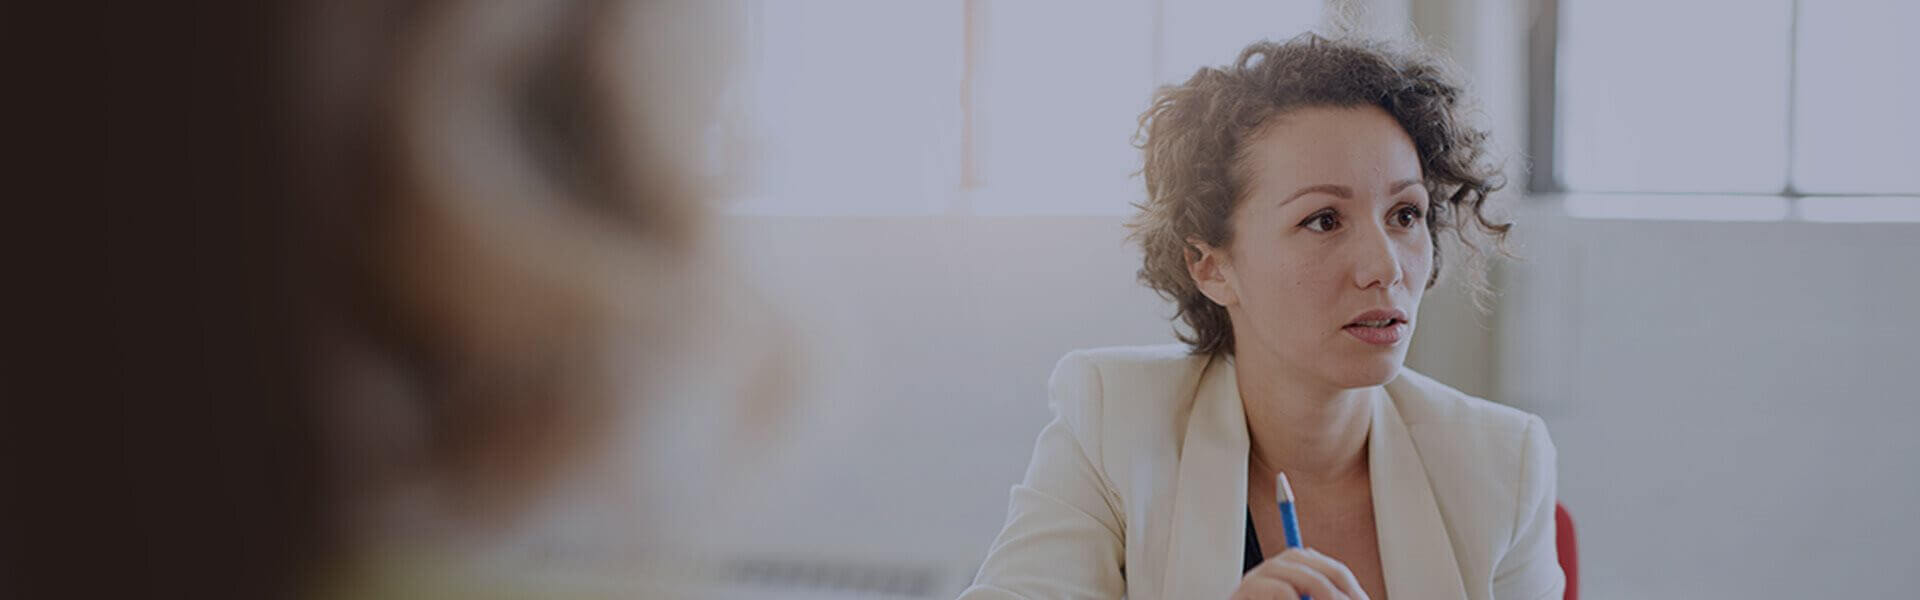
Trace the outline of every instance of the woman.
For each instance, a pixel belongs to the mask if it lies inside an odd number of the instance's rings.
[[[1486,196],[1501,184],[1482,153],[1486,135],[1467,124],[1460,88],[1432,61],[1374,43],[1328,39],[1309,34],[1285,43],[1256,42],[1231,67],[1202,69],[1184,84],[1163,89],[1141,120],[1148,199],[1130,225],[1145,254],[1141,280],[1177,304],[1186,346],[1077,351],[1060,360],[1050,382],[1054,419],[1041,433],[1025,480],[1013,489],[1007,522],[965,598],[1403,598],[1544,599],[1561,597],[1565,583],[1554,553],[1555,451],[1539,418],[1466,395],[1402,367],[1423,292],[1437,281],[1441,233],[1453,233],[1469,251],[1500,242],[1509,228],[1485,215]],[[1306,549],[1286,549],[1274,488],[1278,473],[1291,480]]]

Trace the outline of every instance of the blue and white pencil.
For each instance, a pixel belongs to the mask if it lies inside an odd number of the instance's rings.
[[[1287,548],[1299,548],[1303,547],[1294,504],[1294,497],[1287,479],[1284,473],[1276,473],[1277,483],[1278,510],[1280,514],[1285,542]],[[1303,594],[1301,600],[1311,600],[1311,597]]]

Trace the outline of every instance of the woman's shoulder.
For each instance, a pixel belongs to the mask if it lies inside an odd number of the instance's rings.
[[[1150,398],[1153,405],[1165,406],[1168,399],[1189,399],[1211,359],[1207,355],[1192,355],[1183,344],[1107,347],[1075,350],[1061,357],[1048,383],[1057,404],[1064,399],[1086,403],[1132,405]]]
[[[1525,411],[1466,394],[1411,370],[1406,370],[1386,388],[1416,448],[1439,507],[1455,539],[1456,547],[1491,549],[1500,553],[1516,539],[1518,527],[1541,509],[1551,511],[1557,479],[1557,453],[1541,418]]]
[[[1191,354],[1186,345],[1166,345],[1093,348],[1071,351],[1059,360],[1049,381],[1050,401],[1054,410],[1083,436],[1091,434],[1105,437],[1125,432],[1124,437],[1135,437],[1139,428],[1185,422],[1177,416],[1191,409],[1194,393],[1211,360],[1208,356]]]
[[[1059,362],[1060,366],[1070,365],[1091,367],[1124,369],[1173,370],[1204,367],[1209,358],[1205,355],[1195,355],[1190,352],[1189,347],[1183,344],[1161,344],[1157,345],[1117,346],[1080,349],[1067,353]]]
[[[1519,409],[1467,394],[1411,369],[1403,369],[1400,375],[1386,385],[1386,389],[1401,417],[1409,429],[1450,429],[1463,434],[1476,430],[1508,431],[1521,433],[1541,422],[1539,417]]]
[[[1403,370],[1402,374],[1387,385],[1387,391],[1430,474],[1445,474],[1433,479],[1436,493],[1443,497],[1479,498],[1488,490],[1522,492],[1507,497],[1524,496],[1529,489],[1552,485],[1557,454],[1542,419],[1528,412],[1467,394],[1411,370]]]

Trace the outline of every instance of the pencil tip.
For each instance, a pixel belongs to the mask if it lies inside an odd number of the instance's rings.
[[[1284,473],[1276,473],[1276,484],[1278,500],[1281,502],[1293,502],[1294,497],[1287,479]]]

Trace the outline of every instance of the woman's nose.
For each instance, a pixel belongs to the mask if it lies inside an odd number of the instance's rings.
[[[1361,290],[1376,287],[1389,288],[1399,284],[1404,275],[1393,240],[1382,226],[1363,227],[1364,234],[1349,239],[1355,240],[1355,247],[1351,248],[1354,262],[1354,282]]]

